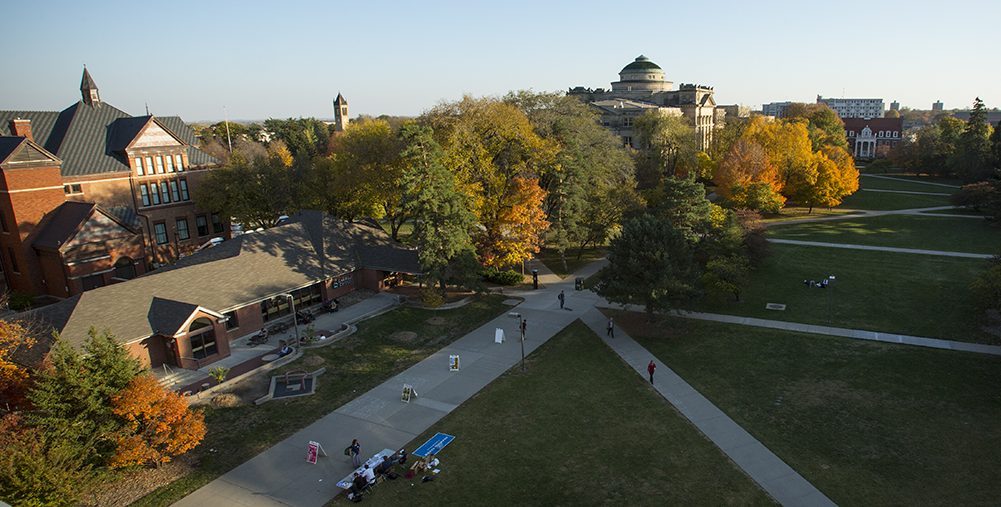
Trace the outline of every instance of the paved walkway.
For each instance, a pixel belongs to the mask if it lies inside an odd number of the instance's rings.
[[[991,259],[995,255],[988,254],[984,254],[917,249],[851,244],[821,242],[771,238],[767,239],[770,243],[812,246],[843,249],[848,249],[890,252],[955,257],[981,259]]]
[[[647,377],[646,366],[653,359],[657,367],[653,387],[701,432],[726,454],[739,467],[764,490],[783,506],[835,506],[832,501],[674,372],[620,329],[616,329],[616,338],[608,338],[605,334],[607,319],[594,308],[583,315],[582,320],[632,368],[643,378]]]
[[[921,181],[919,180],[887,176],[868,174],[861,174],[862,177],[866,177],[896,181],[906,182],[911,183],[916,183],[920,184],[953,188],[957,189],[962,187],[955,185],[941,183]]]
[[[859,188],[860,191],[876,192],[891,193],[901,194],[922,195],[949,196],[953,195],[951,193],[939,192],[931,192],[909,191],[898,190],[878,189],[871,189]]]

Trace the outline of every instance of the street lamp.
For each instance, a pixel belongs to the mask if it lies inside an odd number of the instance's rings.
[[[833,283],[836,279],[835,275],[829,275],[826,286],[828,290],[828,315],[829,325],[832,325],[832,318],[833,320],[832,311],[832,296],[830,290],[833,289]]]
[[[294,300],[293,296],[289,293],[284,293],[279,296],[283,296],[287,297],[290,303],[292,315],[293,315],[293,326],[295,331],[296,343],[296,349],[300,348],[300,337],[297,320],[297,316],[294,304]]]
[[[525,370],[525,358],[524,345],[526,337],[527,320],[523,318],[520,321],[520,330],[521,358],[521,366],[523,373]]]

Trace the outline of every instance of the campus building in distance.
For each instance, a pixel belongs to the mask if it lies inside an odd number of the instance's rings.
[[[851,118],[863,118],[867,119],[876,118],[883,118],[885,109],[883,99],[879,98],[824,98],[818,94],[817,99],[817,104],[826,104],[838,114],[842,119]]]

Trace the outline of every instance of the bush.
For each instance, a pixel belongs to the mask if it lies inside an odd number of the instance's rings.
[[[964,185],[961,190],[950,197],[951,204],[958,206],[967,207],[977,211],[982,211],[991,208],[993,203],[1001,199],[998,190],[995,185],[987,181],[980,182]]]
[[[989,268],[978,276],[971,284],[970,288],[973,295],[974,299],[980,310],[986,312],[991,310],[1001,312],[1001,256],[997,256],[991,263]]]
[[[8,294],[8,306],[10,309],[18,312],[30,309],[33,303],[33,299],[31,295],[16,291],[13,291]]]
[[[869,163],[865,168],[867,172],[872,173],[886,173],[893,169],[893,163],[889,159],[883,158],[879,158]]]
[[[440,291],[433,287],[425,287],[421,289],[420,294],[421,301],[424,306],[431,308],[436,308],[441,306],[444,302],[444,297]]]
[[[483,270],[482,273],[482,277],[485,281],[501,285],[512,286],[522,283],[524,277],[519,273],[510,269],[504,271],[491,267]]]

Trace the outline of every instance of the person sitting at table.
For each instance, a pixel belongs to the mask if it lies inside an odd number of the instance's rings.
[[[368,464],[365,464],[362,472],[362,476],[366,479],[368,485],[374,485],[376,480],[375,472],[370,468]]]
[[[352,495],[359,495],[362,491],[367,485],[367,481],[362,475],[355,471],[351,486],[349,490]]]
[[[384,455],[382,461],[375,468],[375,473],[379,475],[383,475],[390,471],[394,463],[390,455]]]
[[[401,448],[398,452],[397,454],[398,458],[398,463],[403,466],[406,462],[408,456],[406,451],[405,448]]]

